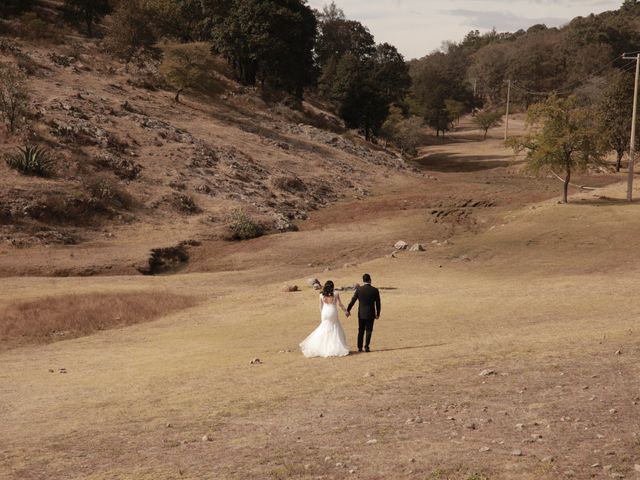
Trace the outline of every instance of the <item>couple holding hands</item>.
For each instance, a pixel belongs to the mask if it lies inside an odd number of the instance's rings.
[[[380,317],[381,307],[381,302],[379,290],[371,285],[371,278],[369,274],[363,274],[363,285],[356,287],[355,292],[346,310],[337,291],[336,293],[334,283],[330,280],[325,283],[320,298],[321,324],[299,345],[305,357],[322,357],[345,356],[350,353],[345,334],[338,317],[338,307],[344,311],[346,318],[351,315],[351,310],[358,301],[358,337],[357,344],[359,353],[363,351],[369,352],[372,333],[375,320]]]

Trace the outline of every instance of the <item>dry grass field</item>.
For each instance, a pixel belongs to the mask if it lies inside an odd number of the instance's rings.
[[[640,467],[640,372],[638,334],[640,272],[635,243],[640,234],[638,205],[624,203],[623,176],[605,175],[578,178],[577,182],[598,186],[596,191],[574,192],[569,206],[556,204],[561,185],[554,179],[528,179],[501,144],[497,130],[487,142],[476,141],[477,132],[462,132],[446,143],[425,148],[419,161],[427,177],[392,177],[369,198],[346,200],[315,213],[297,231],[239,243],[206,242],[178,275],[69,278],[27,277],[4,278],[0,296],[0,310],[15,311],[15,304],[59,306],[63,298],[98,299],[99,311],[87,310],[84,301],[67,307],[70,315],[91,317],[112,311],[111,299],[131,298],[136,312],[149,309],[157,320],[52,343],[0,348],[0,479],[149,479],[538,479],[637,478]],[[338,359],[304,359],[296,346],[318,323],[317,294],[306,285],[306,278],[333,279],[337,285],[353,285],[366,270],[382,290],[383,313],[375,328],[371,352]],[[389,257],[394,241],[424,242],[427,252],[405,252]],[[353,349],[356,330],[354,319],[341,319]],[[64,258],[69,247],[58,247],[48,258]],[[282,293],[284,284],[297,284],[302,292]],[[175,298],[175,304],[149,302]]]

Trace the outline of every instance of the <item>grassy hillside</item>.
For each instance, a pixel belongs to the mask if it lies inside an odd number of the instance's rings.
[[[98,43],[71,35],[59,37],[57,42],[0,37],[0,62],[18,66],[28,72],[28,85],[31,92],[30,125],[0,145],[0,157],[13,152],[25,143],[48,147],[56,168],[50,178],[24,176],[0,161],[0,234],[4,241],[3,256],[14,254],[16,249],[75,246],[74,251],[95,247],[97,258],[105,249],[126,244],[124,257],[111,261],[107,258],[66,268],[43,265],[0,269],[4,273],[54,274],[129,273],[145,267],[149,250],[228,236],[227,216],[236,209],[242,209],[268,233],[296,230],[296,224],[310,213],[342,198],[365,196],[390,176],[410,174],[403,159],[362,141],[358,136],[344,130],[332,115],[322,110],[322,105],[305,103],[294,109],[279,101],[265,102],[255,90],[242,87],[226,77],[222,63],[214,80],[220,87],[215,95],[183,94],[181,104],[174,101],[175,92],[167,84],[155,60],[127,68],[101,51]]]

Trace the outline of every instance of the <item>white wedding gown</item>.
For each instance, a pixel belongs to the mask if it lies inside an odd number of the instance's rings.
[[[299,345],[305,357],[309,358],[314,357],[324,357],[345,356],[349,354],[349,349],[346,342],[346,336],[338,318],[338,310],[337,306],[341,302],[338,294],[336,292],[332,303],[326,303],[323,299],[322,293],[320,296],[321,308],[321,324]]]

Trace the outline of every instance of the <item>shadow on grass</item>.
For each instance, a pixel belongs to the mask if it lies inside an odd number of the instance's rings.
[[[448,153],[432,153],[414,160],[419,166],[426,170],[442,172],[473,172],[507,167],[521,163],[523,162],[514,160],[512,155],[464,155]]]
[[[377,353],[388,352],[408,350],[417,349],[422,349],[438,347],[448,345],[445,343],[441,343],[437,344],[431,344],[425,345],[409,346],[393,348],[379,349],[372,349],[371,353]],[[350,354],[363,354],[368,352],[350,351]]]
[[[569,197],[569,204],[578,205],[601,206],[622,206],[631,204],[636,205],[640,204],[640,199],[636,198],[630,203],[626,198],[615,198],[604,196],[599,197],[590,199],[583,199],[573,200]]]

